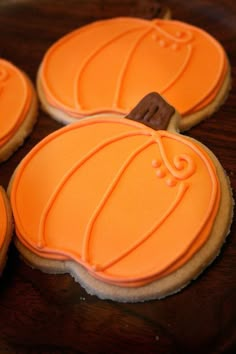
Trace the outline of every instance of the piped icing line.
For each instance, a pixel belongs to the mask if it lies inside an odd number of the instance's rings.
[[[1,97],[4,90],[7,89],[7,82],[10,77],[10,70],[13,71],[20,81],[21,85],[21,91],[22,99],[20,105],[15,113],[15,118],[5,131],[0,131],[0,147],[10,140],[21,124],[29,108],[31,99],[32,97],[32,93],[30,89],[29,84],[26,78],[20,70],[10,63],[5,60],[0,58],[0,107],[1,105]],[[8,117],[3,116],[2,119],[7,119]],[[6,114],[7,116],[7,111]]]
[[[85,163],[99,151],[113,143],[126,138],[135,136],[146,135],[152,135],[148,132],[133,131],[129,132],[126,132],[112,138],[106,139],[90,150],[81,160],[77,161],[67,173],[63,176],[61,180],[58,184],[48,202],[44,210],[40,221],[39,232],[38,243],[38,247],[42,248],[46,246],[46,241],[44,237],[45,223],[51,208],[56,199],[63,187],[71,176]],[[86,241],[84,247],[83,256],[87,257],[86,256]]]
[[[151,30],[148,27],[148,29],[143,32],[145,33],[141,33],[131,46],[131,47],[127,55],[123,65],[121,68],[120,75],[119,73],[118,81],[116,89],[114,96],[114,101],[112,107],[112,108],[117,109],[119,109],[119,101],[123,84],[124,82],[125,75],[132,57],[134,55],[135,51],[139,45],[143,38],[144,38],[149,34]]]
[[[114,191],[116,186],[130,164],[135,158],[138,155],[148,147],[154,143],[154,142],[151,136],[151,139],[144,143],[131,153],[130,155],[122,165],[112,181],[108,187],[97,207],[95,209],[88,223],[88,225],[85,231],[84,241],[83,243],[82,260],[85,262],[89,260],[89,241],[91,237],[92,230],[98,216],[102,211],[103,208],[107,202],[109,198]],[[101,266],[96,265],[94,269],[100,268]],[[103,270],[103,265],[102,268]]]
[[[140,236],[136,242],[135,242],[125,250],[119,255],[118,256],[113,258],[103,265],[98,265],[94,268],[94,271],[102,271],[106,270],[127,256],[136,249],[144,243],[147,239],[153,235],[153,234],[160,226],[171,214],[177,206],[181,201],[184,195],[188,188],[188,184],[183,182],[179,185],[178,192],[176,198],[164,215],[159,219],[148,229],[144,235]],[[130,279],[131,282],[135,279]]]
[[[83,109],[82,105],[79,102],[79,96],[80,98],[79,89],[79,85],[80,79],[90,62],[100,53],[103,49],[129,33],[131,33],[137,31],[137,28],[135,28],[130,30],[120,33],[109,40],[99,45],[99,47],[96,47],[92,53],[86,58],[85,59],[78,71],[76,75],[76,79],[74,85],[74,96],[75,108],[81,110]],[[116,108],[118,104],[114,103],[114,108]],[[122,79],[122,73],[121,75],[121,81]],[[119,84],[118,86],[118,92],[119,90]],[[131,50],[132,51],[133,47]]]

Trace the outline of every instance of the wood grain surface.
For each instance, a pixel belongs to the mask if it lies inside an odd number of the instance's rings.
[[[236,226],[234,222],[230,233],[220,255],[202,275],[182,292],[160,301],[132,304],[124,304],[108,301],[103,301],[88,295],[69,275],[49,275],[32,269],[21,260],[14,246],[10,247],[8,261],[3,275],[0,280],[0,353],[34,354],[117,353],[200,354],[236,353]],[[126,15],[150,18],[158,16],[159,8],[155,1],[69,0],[0,0],[0,56],[12,62],[26,72],[35,83],[37,69],[44,53],[53,42],[68,32],[97,19]],[[188,131],[187,135],[199,140],[207,146],[217,155],[230,178],[233,190],[236,186],[236,6],[235,0],[197,0],[193,1],[177,0],[169,0],[164,3],[171,9],[173,18],[184,21],[203,28],[219,40],[227,51],[231,65],[233,78],[232,89],[226,103],[210,118]],[[39,111],[38,121],[31,135],[20,149],[6,162],[0,165],[0,184],[7,188],[9,180],[16,166],[32,147],[44,137],[59,128],[60,124],[51,119],[43,112]]]

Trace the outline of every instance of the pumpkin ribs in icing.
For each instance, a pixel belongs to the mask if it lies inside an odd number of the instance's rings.
[[[38,74],[38,91],[44,108],[55,118],[66,123],[74,121],[82,117],[103,113],[127,114],[138,101],[146,94],[153,91],[159,92],[171,104],[179,111],[183,118],[180,123],[180,130],[187,129],[212,113],[224,100],[228,92],[230,83],[228,62],[222,46],[212,37],[204,31],[198,28],[182,22],[158,19],[152,21],[134,18],[117,18],[96,22],[69,33],[49,48],[44,57]]]
[[[11,202],[15,219],[17,236],[16,245],[26,258],[41,268],[55,271],[69,271],[90,292],[102,297],[123,301],[136,301],[165,296],[183,286],[201,271],[216,255],[228,231],[231,218],[231,195],[227,180],[219,163],[211,153],[194,140],[166,130],[156,130],[129,119],[102,116],[98,118],[85,119],[54,132],[38,144],[23,160],[16,170],[10,186]],[[225,221],[220,220],[227,209],[228,211]]]

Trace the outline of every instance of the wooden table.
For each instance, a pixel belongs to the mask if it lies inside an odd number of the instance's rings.
[[[219,257],[201,276],[183,291],[164,300],[133,304],[124,304],[108,301],[102,301],[94,296],[89,296],[69,275],[49,275],[30,268],[20,258],[13,244],[10,248],[8,262],[0,282],[0,353],[36,354],[115,353],[201,354],[236,353],[236,228],[235,222]],[[44,53],[53,42],[68,32],[95,19],[124,15],[136,15],[151,19],[158,10],[153,1],[66,0],[0,0],[0,56],[13,62],[27,73],[35,81],[37,69]],[[236,6],[235,0],[201,0],[195,1],[169,0],[164,3],[171,8],[173,18],[185,21],[201,27],[217,38],[226,49],[232,66],[233,86],[227,101],[212,117],[190,130],[187,134],[203,142],[217,155],[230,178],[234,190],[236,186]],[[0,183],[6,188],[12,173],[17,165],[30,149],[45,136],[59,128],[59,124],[40,111],[37,124],[33,132],[22,147],[6,162],[0,165]]]

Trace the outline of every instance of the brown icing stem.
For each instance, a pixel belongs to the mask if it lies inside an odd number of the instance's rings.
[[[167,18],[166,17],[170,12],[168,7],[155,0],[145,0],[147,1],[142,1],[136,2],[138,6],[132,6],[134,5],[133,3],[135,2],[130,1],[130,6],[134,8],[131,11],[131,16],[135,17],[140,14],[141,17],[149,19],[163,18]]]
[[[168,126],[169,122],[175,111],[174,107],[168,104],[162,97],[162,96],[155,92],[153,92],[146,95],[132,110],[126,117],[127,118],[140,122],[156,130],[166,130]]]
[[[157,3],[156,2],[156,7],[155,11],[156,9],[155,16],[157,18],[165,18],[165,17],[169,11],[169,9],[165,6],[161,5],[163,4]]]

